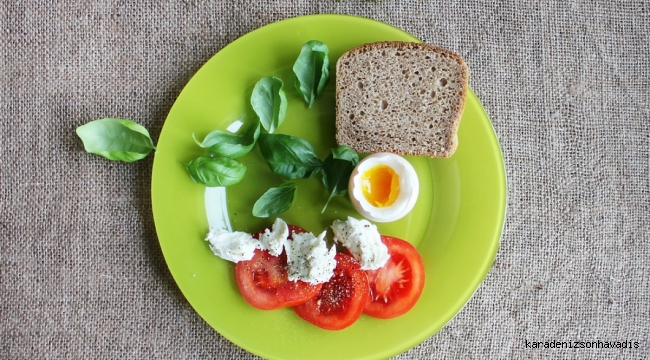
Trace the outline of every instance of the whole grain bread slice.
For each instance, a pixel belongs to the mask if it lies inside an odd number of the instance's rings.
[[[421,155],[444,158],[452,156],[458,145],[458,129],[463,112],[468,85],[469,69],[461,57],[447,50],[422,43],[400,42],[377,42],[363,45],[348,51],[339,58],[336,67],[336,139],[339,145],[346,145],[361,153],[391,152],[403,155]]]

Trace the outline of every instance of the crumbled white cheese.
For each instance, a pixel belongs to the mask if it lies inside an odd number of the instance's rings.
[[[243,261],[252,259],[256,249],[261,249],[261,243],[249,234],[244,232],[235,231],[234,233],[227,230],[213,227],[204,239],[209,242],[209,246],[213,253],[224,260],[235,262]]]
[[[267,229],[260,235],[259,239],[261,243],[262,248],[268,250],[271,255],[275,256],[279,256],[282,252],[283,246],[289,235],[289,229],[287,224],[280,218],[276,218],[271,230]]]
[[[317,238],[311,233],[293,233],[292,240],[285,241],[285,249],[287,256],[288,266],[288,278],[293,281],[300,280],[314,284],[325,283],[333,276],[336,265],[335,257],[336,253],[336,249],[334,245],[328,251],[325,239],[326,232],[324,231]]]
[[[389,258],[388,250],[381,240],[381,236],[378,231],[376,226],[364,219],[360,220],[350,217],[348,217],[347,221],[335,220],[331,227],[334,234],[334,241],[340,243],[349,250],[354,257],[359,261],[363,270],[374,270],[383,266]]]

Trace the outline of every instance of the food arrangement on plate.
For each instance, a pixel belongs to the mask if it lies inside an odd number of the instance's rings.
[[[401,155],[393,148],[367,150],[355,147],[363,141],[337,142],[337,82],[344,77],[335,64],[343,54],[364,44],[391,41],[409,45],[420,41],[400,29],[369,19],[339,15],[314,15],[283,20],[250,32],[221,49],[190,79],[170,110],[156,145],[152,176],[152,209],[161,250],[175,282],[197,314],[229,341],[263,358],[364,359],[387,358],[411,348],[437,332],[463,307],[486,276],[498,247],[505,207],[505,178],[499,145],[489,119],[475,94],[467,87],[462,122],[457,133],[459,145],[451,158],[442,157],[456,143],[452,131],[437,130],[435,123],[427,123],[416,134],[405,132],[416,145],[438,143],[437,135],[451,139],[448,144],[438,146],[438,158],[423,154]],[[324,253],[335,247],[337,255],[349,253],[345,246],[334,241],[331,226],[336,221],[347,221],[349,217],[374,224],[390,253],[387,237],[397,237],[414,246],[424,265],[425,284],[415,306],[402,315],[386,320],[371,315],[369,308],[350,326],[338,331],[327,331],[301,318],[292,305],[273,310],[261,310],[251,305],[242,295],[237,278],[237,264],[217,258],[204,239],[211,228],[245,233],[254,238],[262,229],[272,231],[277,218],[313,233],[315,238],[326,230]],[[379,153],[392,153],[410,163],[416,171],[419,191],[413,209],[399,220],[380,222],[357,210],[350,198],[353,186],[343,180],[366,158]],[[348,107],[360,121],[374,111],[386,115],[401,108],[410,112],[393,117],[399,121],[391,125],[383,119],[353,131],[367,131],[361,139],[381,144],[404,145],[394,129],[409,127],[404,120],[423,113],[421,109],[437,95],[417,87],[417,93],[408,92],[420,79],[410,72],[411,85],[401,87],[413,102],[363,92],[376,102]],[[304,44],[315,38],[328,45],[331,60],[329,84],[311,102],[295,89],[293,67]],[[195,144],[209,145],[210,134],[216,130],[224,132],[213,136],[226,139],[225,158],[211,166],[235,169],[220,181],[231,181],[233,185],[210,187],[195,184],[186,166],[199,157],[212,157],[211,152]],[[280,78],[287,102],[284,121],[270,133],[259,120],[251,100],[256,84],[262,79],[272,94],[279,85],[272,77]],[[298,168],[280,169],[291,151],[278,151],[276,144],[289,149],[300,148],[302,158],[313,150],[315,156]],[[382,78],[394,73],[383,61],[379,68]],[[433,86],[455,88],[450,76]],[[287,179],[273,171],[277,170],[308,178]],[[349,78],[349,90],[360,91],[357,78]],[[392,179],[390,170],[375,171],[381,179]],[[274,257],[280,264],[287,251],[283,245],[280,258]],[[361,83],[363,90],[383,88]],[[391,255],[384,268],[400,257]],[[370,270],[361,270],[372,283]],[[454,107],[439,107],[439,114]],[[280,205],[292,205],[283,213]],[[291,231],[286,242],[294,241]],[[365,199],[361,188],[359,199]],[[279,94],[278,110],[282,108]]]
[[[287,98],[282,80],[272,76],[263,76],[254,86],[250,101],[256,119],[239,133],[216,130],[195,143],[208,152],[186,163],[187,172],[194,182],[210,187],[235,185],[246,176],[246,167],[236,160],[254,150],[256,145],[271,171],[286,181],[319,177],[328,195],[321,214],[334,196],[349,196],[350,204],[360,216],[335,220],[331,226],[333,239],[328,246],[325,228],[317,236],[295,224],[288,225],[278,216],[292,208],[298,185],[292,181],[268,189],[250,208],[254,216],[264,218],[276,217],[272,225],[254,234],[231,230],[224,226],[211,228],[205,239],[213,253],[224,260],[234,262],[237,285],[244,299],[251,305],[264,311],[292,306],[298,316],[323,329],[340,330],[352,325],[363,313],[381,319],[395,318],[407,312],[415,305],[423,290],[426,275],[422,259],[416,248],[407,241],[391,236],[381,235],[372,222],[393,222],[403,217],[414,208],[420,189],[417,172],[402,155],[446,158],[452,156],[458,145],[458,129],[464,106],[468,83],[468,68],[459,56],[446,50],[425,44],[393,41],[364,44],[343,54],[336,63],[336,139],[338,144],[324,160],[319,159],[310,143],[304,139],[279,132],[287,112]],[[313,39],[303,46],[293,68],[295,90],[311,109],[329,81],[330,67],[327,44]]]

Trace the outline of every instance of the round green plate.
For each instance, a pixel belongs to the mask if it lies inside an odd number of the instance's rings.
[[[159,139],[152,175],[152,202],[155,223],[161,247],[171,273],[186,298],[201,317],[228,340],[261,357],[280,359],[374,359],[392,356],[419,344],[442,328],[466,303],[486,276],[497,251],[504,221],[506,198],[506,184],[503,160],[499,144],[489,120],[473,92],[469,92],[459,132],[459,148],[450,159],[408,158],[418,173],[421,190],[415,209],[406,217],[394,223],[377,224],[381,233],[400,237],[416,245],[423,257],[426,270],[426,284],[421,298],[409,313],[392,320],[380,320],[364,315],[352,326],[339,332],[322,330],[301,319],[290,309],[263,311],[248,305],[240,295],[234,277],[234,265],[214,256],[203,239],[209,230],[205,200],[206,188],[192,182],[183,164],[204,153],[193,141],[192,134],[201,139],[210,132],[253,120],[249,99],[253,86],[263,76],[272,75],[282,78],[289,103],[286,119],[276,132],[299,136],[309,141],[323,160],[334,145],[334,77],[312,109],[308,109],[294,88],[291,68],[303,44],[312,39],[321,40],[329,46],[332,72],[339,55],[363,43],[386,40],[419,41],[403,31],[373,20],[341,15],[314,15],[280,21],[251,32],[228,45],[205,64],[188,83],[171,109]],[[258,150],[238,159],[248,167],[244,181],[227,189],[227,215],[234,230],[253,232],[272,224],[273,219],[259,219],[252,216],[251,209],[256,199],[269,188],[284,182],[269,171]],[[344,219],[349,215],[359,217],[346,197],[335,198],[324,214],[319,213],[327,196],[318,178],[297,181],[298,199],[291,210],[281,215],[284,220],[316,233],[326,230],[334,219]]]

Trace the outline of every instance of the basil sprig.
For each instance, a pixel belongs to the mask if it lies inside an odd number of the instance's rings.
[[[329,60],[328,56],[329,50],[326,44],[315,39],[304,44],[299,55],[293,66],[294,84],[296,89],[307,103],[309,108],[312,107],[316,99],[322,92],[329,80]]]
[[[198,142],[196,138],[194,137],[195,142],[201,147],[220,157],[227,157],[233,159],[246,155],[252,150],[260,134],[260,125],[259,121],[254,121],[254,123],[250,125],[239,135],[224,131],[216,130],[207,135],[202,142]]]
[[[316,155],[312,146],[305,140],[292,136],[280,134],[261,134],[258,142],[261,153],[272,171],[286,179],[303,179],[311,177],[318,173],[322,174],[322,183],[329,194],[321,213],[325,211],[332,198],[336,196],[345,196],[348,192],[348,184],[351,173],[359,161],[359,156],[354,150],[346,146],[341,146],[334,148],[324,162],[320,161]],[[258,202],[262,201],[261,197]]]
[[[87,152],[99,155],[110,160],[129,162],[139,160],[147,156],[155,147],[147,130],[142,126],[130,120],[125,119],[105,118],[90,122],[77,128],[76,133],[81,139]]]
[[[191,161],[186,167],[192,179],[195,183],[202,184],[208,187],[228,186],[236,184],[242,180],[246,171],[246,167],[242,164],[234,160],[224,157],[219,157],[201,156]]]
[[[281,79],[270,76],[262,77],[256,84],[251,95],[251,104],[254,111],[259,118],[261,124],[268,133],[273,133],[281,124],[285,118],[287,107],[287,101],[285,93],[283,90],[283,83]]]
[[[323,163],[322,182],[329,194],[327,201],[321,211],[323,213],[334,196],[345,196],[348,192],[348,187],[349,179],[354,168],[359,163],[359,155],[352,149],[343,145],[332,150],[330,154]]]
[[[294,179],[303,179],[311,177],[320,171],[322,163],[316,155],[313,147],[306,140],[293,136],[281,134],[261,134],[258,141],[260,152],[273,172],[287,180]]]
[[[264,193],[254,204],[252,212],[254,216],[264,218],[276,215],[285,212],[291,208],[295,200],[297,189],[296,184],[288,182],[276,187],[271,188]]]

